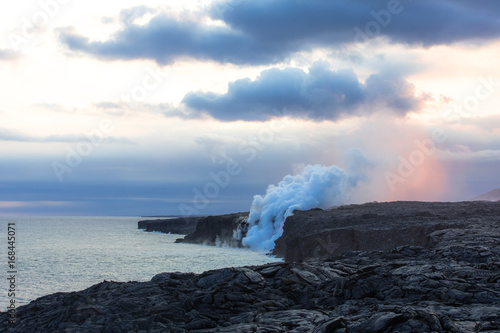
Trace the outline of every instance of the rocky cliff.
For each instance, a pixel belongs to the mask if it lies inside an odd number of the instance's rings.
[[[304,261],[313,258],[325,259],[332,258],[349,251],[390,250],[398,246],[411,245],[429,248],[435,240],[432,236],[434,232],[447,229],[466,229],[482,227],[497,220],[500,215],[499,204],[492,202],[433,203],[425,202],[389,202],[342,206],[327,210],[315,209],[307,211],[296,211],[285,222],[283,235],[276,241],[273,254],[284,259],[288,262]],[[234,230],[240,228],[244,233],[246,213],[236,213],[224,215],[199,218],[193,231],[177,241],[200,244],[213,245],[241,246],[241,240],[233,238]],[[167,224],[171,219],[158,224],[157,230],[171,230]]]
[[[238,213],[215,216],[209,216],[199,220],[194,231],[183,238],[176,241],[177,242],[184,242],[197,244],[214,245],[222,245],[236,247],[241,247],[241,241],[233,237],[233,232],[243,224],[246,217],[248,217],[248,213],[242,212],[243,213]]]
[[[158,232],[175,234],[184,235],[194,232],[196,228],[197,223],[202,217],[181,217],[177,218],[163,219],[148,220],[138,221],[138,229],[143,229],[148,232]]]
[[[289,262],[302,261],[313,258],[328,259],[349,251],[390,250],[398,246],[413,245],[428,248],[434,246],[436,232],[442,230],[461,230],[470,234],[480,229],[486,232],[490,225],[497,223],[500,217],[500,207],[499,203],[481,202],[440,203],[413,202],[392,202],[388,203],[370,203],[359,205],[342,206],[327,210],[297,211],[285,221],[283,235],[277,240],[273,253]]]
[[[18,309],[16,325],[7,324],[7,313],[0,313],[2,332],[179,332],[304,332],[327,333],[397,332],[401,333],[424,332],[500,332],[500,204],[487,202],[449,203],[407,203],[352,205],[325,211],[296,212],[286,223],[283,236],[277,243],[276,251],[282,251],[288,260],[297,259],[302,261],[208,271],[202,274],[184,273],[160,273],[148,282],[114,282],[106,281],[79,292],[51,294]],[[199,229],[205,235],[209,230]]]
[[[478,230],[449,229],[435,232],[435,247],[402,246],[389,251],[362,251],[341,255],[334,260],[312,261],[304,263],[277,263],[260,266],[222,269],[199,274],[185,273],[160,273],[149,282],[115,282],[105,281],[80,292],[58,293],[40,298],[18,309],[16,325],[3,325],[4,332],[139,332],[144,333],[181,332],[255,332],[378,333],[397,332],[401,333],[442,332],[500,332],[500,225],[497,221],[486,234],[484,229]],[[5,323],[8,315],[0,312],[0,320]],[[474,236],[468,237],[469,231],[474,231]]]

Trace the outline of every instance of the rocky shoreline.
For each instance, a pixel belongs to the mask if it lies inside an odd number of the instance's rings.
[[[248,212],[237,213],[211,216],[182,217],[167,219],[145,220],[138,222],[138,229],[142,229],[147,232],[158,232],[172,234],[184,235],[184,237],[177,239],[176,243],[187,243],[209,245],[213,246],[222,245],[236,247],[241,247],[241,240],[235,239],[233,235],[234,230],[244,224],[244,220],[248,217]]]
[[[142,229],[147,232],[158,232],[172,234],[186,235],[191,233],[195,231],[197,224],[200,219],[204,218],[203,216],[197,217],[179,217],[166,219],[144,220],[138,222],[138,229]]]
[[[187,243],[222,246],[241,247],[241,239],[234,238],[234,231],[246,223],[245,220],[248,216],[248,212],[243,212],[241,213],[227,214],[223,215],[206,217],[199,220],[194,231],[182,238],[176,240],[177,243]]]
[[[209,271],[201,274],[185,273],[160,273],[148,282],[116,282],[106,281],[79,292],[51,294],[18,309],[16,326],[7,326],[7,332],[284,332],[500,332],[500,203],[478,202],[454,203],[399,203],[352,205],[324,211],[297,212],[285,224],[284,233],[275,250],[283,253],[288,262]],[[0,320],[5,323],[8,315],[1,312]],[[397,233],[390,237],[387,229]]]

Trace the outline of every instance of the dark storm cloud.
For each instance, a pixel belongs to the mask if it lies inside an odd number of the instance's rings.
[[[152,59],[161,64],[171,63],[179,58],[187,57],[224,63],[249,64],[265,64],[284,60],[293,53],[319,47],[334,47],[340,44],[366,40],[371,37],[385,36],[394,42],[430,46],[480,39],[492,39],[500,37],[500,2],[493,0],[476,1],[468,0],[449,1],[421,0],[340,0],[336,1],[314,0],[274,0],[236,1],[217,2],[207,13],[213,18],[222,20],[227,26],[209,26],[194,20],[181,20],[160,12],[146,25],[136,25],[133,20],[154,10],[139,6],[121,13],[123,27],[108,41],[93,41],[70,30],[61,30],[59,39],[71,49],[90,54],[103,59]]]
[[[263,63],[276,61],[275,56],[255,47],[255,41],[250,37],[225,27],[215,26],[208,27],[194,21],[180,21],[163,14],[159,14],[150,21],[147,25],[141,26],[126,22],[124,29],[115,34],[114,39],[103,42],[91,42],[88,38],[75,34],[70,30],[64,29],[60,31],[60,40],[74,51],[80,51],[91,54],[104,59],[152,59],[161,64],[171,63],[177,59],[185,57],[207,60],[214,60],[225,63]]]
[[[414,93],[413,86],[402,79],[382,74],[372,74],[363,84],[358,78],[355,73],[349,70],[334,71],[329,69],[325,63],[317,62],[310,68],[308,74],[299,68],[288,68],[282,69],[274,68],[263,71],[256,80],[242,79],[230,83],[226,94],[217,94],[209,92],[193,92],[186,95],[182,102],[188,109],[198,113],[205,113],[214,118],[225,121],[244,120],[264,121],[274,117],[284,115],[289,117],[319,120],[334,120],[343,115],[375,112],[378,107],[387,107],[399,114],[417,110],[421,101]]]
[[[385,35],[393,40],[404,43],[429,45],[444,44],[476,38],[497,38],[500,34],[500,24],[498,20],[500,9],[498,1],[470,1],[400,0],[354,0],[332,1],[315,0],[311,1],[295,0],[230,1],[214,7],[214,13],[232,27],[246,32],[263,40],[278,43],[285,41],[316,41],[324,45],[331,43],[350,42],[353,38],[353,28],[357,27],[364,32],[367,26],[372,33],[376,33],[376,25],[368,22],[378,23],[380,34]]]

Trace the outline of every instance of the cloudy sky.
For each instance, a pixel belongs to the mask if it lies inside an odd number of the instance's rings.
[[[399,200],[453,201],[466,200],[500,186],[500,63],[500,2],[495,0],[330,0],[176,1],[123,1],[29,0],[1,5],[0,16],[0,215],[141,215],[222,213],[248,210],[254,194],[263,194],[269,184],[275,184],[288,174],[297,174],[308,164],[337,165],[359,180],[346,203]]]

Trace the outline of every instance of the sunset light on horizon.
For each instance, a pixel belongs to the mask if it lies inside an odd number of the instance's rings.
[[[297,175],[311,165],[340,167],[350,185],[342,204],[404,200],[427,201],[465,201],[500,187],[500,65],[500,1],[363,0],[179,1],[92,1],[32,0],[8,4],[0,13],[1,30],[0,49],[0,215],[112,215],[123,216],[209,214],[248,211],[255,197],[288,175]]]

